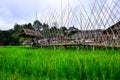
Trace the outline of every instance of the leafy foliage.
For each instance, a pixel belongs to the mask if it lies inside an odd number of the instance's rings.
[[[12,35],[14,31],[13,30],[9,30],[7,31],[0,31],[0,36],[1,34],[0,39],[0,45],[13,45],[17,43],[18,43],[18,38],[16,38],[13,36]]]
[[[18,35],[20,31],[24,28],[25,29],[30,29],[40,31],[40,33],[45,37],[43,38],[57,37],[59,34],[59,36],[63,34],[60,33],[65,33],[63,35],[67,34],[64,32],[68,29],[65,27],[61,27],[59,30],[55,24],[54,26],[50,28],[50,26],[48,24],[44,23],[42,24],[40,21],[36,20],[35,22],[34,20],[33,26],[31,23],[20,25],[21,24],[16,24],[14,25],[14,29],[12,29],[5,31],[0,31],[0,36],[1,34],[0,39],[0,45],[12,45],[10,44],[15,45],[17,45],[24,41],[26,38],[22,37],[19,37]]]

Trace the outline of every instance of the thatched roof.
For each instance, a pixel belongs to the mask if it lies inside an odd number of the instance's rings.
[[[120,30],[120,21],[111,26],[103,32],[105,33],[109,32],[107,33],[113,33],[114,31],[115,35],[116,33],[117,35]]]
[[[70,27],[68,30],[68,32],[75,31],[79,31],[79,29],[77,29],[77,28],[73,26],[74,27]]]
[[[68,36],[69,34],[79,32],[79,29],[73,26],[74,27],[71,27],[66,31],[67,33]]]
[[[101,29],[97,29],[95,30],[79,30],[79,32],[74,34],[75,35],[72,35],[73,38],[77,38],[77,37],[81,38],[85,37],[83,38],[91,38],[96,37],[103,34],[103,30]]]
[[[40,32],[29,29],[22,29],[19,34],[19,36],[26,37],[42,37],[42,34]]]

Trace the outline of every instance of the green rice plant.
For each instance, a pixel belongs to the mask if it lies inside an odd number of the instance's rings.
[[[120,78],[120,50],[118,50],[108,49],[107,51],[103,49],[96,49],[95,51],[91,50],[84,50],[86,49],[77,50],[71,49],[63,50],[60,48],[59,48],[55,50],[48,48],[27,48],[20,46],[8,46],[0,48],[0,79],[3,80],[7,80],[5,79],[12,80],[20,79],[23,80],[119,80]]]

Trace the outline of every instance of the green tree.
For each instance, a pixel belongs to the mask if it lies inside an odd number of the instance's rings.
[[[66,34],[67,29],[64,25],[63,27],[60,27],[60,32],[63,33],[61,34],[65,36]]]
[[[49,25],[45,23],[43,23],[42,28],[42,32],[41,30],[42,35],[46,38],[49,38],[50,37],[49,33],[50,35]]]
[[[35,22],[34,20],[33,27],[36,31],[40,31],[42,27],[42,23],[38,20],[36,20]]]

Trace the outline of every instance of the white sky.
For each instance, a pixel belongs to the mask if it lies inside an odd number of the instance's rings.
[[[45,22],[49,23],[49,24],[54,22],[57,21],[60,23],[61,23],[60,20],[61,4],[61,0],[1,0],[0,3],[0,29],[3,30],[7,30],[13,28],[13,27],[15,23],[21,24],[30,23],[28,22],[32,23],[35,19],[36,13],[35,15],[36,10],[38,15],[37,15],[39,20],[41,21],[39,22]],[[90,7],[94,6],[93,5],[94,0],[80,0],[82,1],[76,0],[69,0],[69,16],[71,15],[71,19],[74,20],[73,23],[70,24],[70,19],[68,20],[70,25],[73,25],[78,24],[79,21],[76,21],[78,23],[75,23],[75,20],[72,18],[72,14],[75,14],[80,17],[79,15],[81,4],[83,4],[83,6],[84,6],[87,13],[90,14]],[[62,0],[62,7],[63,13],[62,11],[62,16],[66,15],[63,20],[64,22],[64,23],[62,23],[67,25],[67,23],[65,23],[66,20],[67,19],[68,9],[68,0]],[[109,5],[114,0],[107,0],[107,4]],[[72,12],[70,12],[71,8],[72,10]],[[51,17],[52,15],[53,17],[53,18]],[[74,15],[73,17],[75,17]],[[119,0],[118,1],[120,2]],[[80,3],[81,2],[83,3]]]

